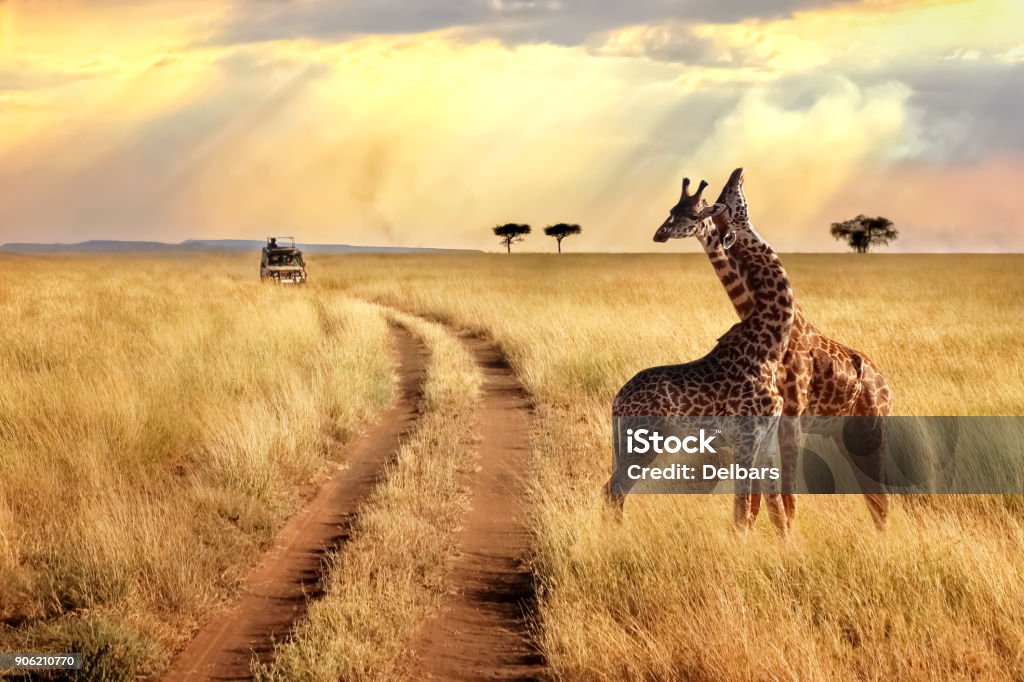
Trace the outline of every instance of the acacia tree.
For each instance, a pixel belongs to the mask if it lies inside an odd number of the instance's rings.
[[[581,226],[577,224],[558,223],[544,228],[545,235],[555,238],[558,246],[558,253],[561,253],[561,242],[566,237],[580,234],[582,230]]]
[[[519,242],[525,239],[525,236],[531,232],[531,227],[527,224],[508,223],[496,226],[492,229],[494,233],[506,247],[507,253],[511,254],[511,244],[515,242]]]
[[[885,246],[898,238],[899,234],[891,220],[881,216],[869,217],[862,214],[853,219],[832,224],[830,231],[832,236],[837,240],[845,240],[852,249],[859,253],[867,253],[870,248],[876,246]]]

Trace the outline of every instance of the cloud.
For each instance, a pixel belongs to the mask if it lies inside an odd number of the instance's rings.
[[[84,78],[93,77],[97,74],[87,74],[72,72],[35,72],[9,68],[0,70],[0,91],[27,91],[47,89],[79,81]]]
[[[751,0],[724,3],[717,0],[636,0],[627,3],[616,0],[457,0],[351,0],[345,3],[322,0],[236,0],[235,9],[225,28],[213,41],[227,44],[295,39],[342,40],[355,35],[420,33],[448,29],[462,29],[462,34],[477,39],[491,37],[513,44],[547,42],[562,45],[579,45],[594,33],[634,25],[669,20],[693,22],[733,22],[753,17],[778,18],[809,7],[838,4],[844,0]]]
[[[753,64],[758,61],[753,50],[746,47],[725,45],[699,33],[699,25],[690,22],[670,21],[656,24],[642,24],[626,28],[595,34],[588,40],[592,54],[600,56],[643,58],[660,61],[706,66],[737,67]]]
[[[994,244],[1024,246],[1024,217],[996,191],[1024,181],[1024,133],[1015,119],[1024,106],[1024,67],[1012,21],[979,14],[987,27],[964,42],[966,20],[977,6],[930,4],[924,9],[874,2],[793,14],[803,3],[535,0],[395,1],[250,0],[223,14],[206,5],[202,21],[180,10],[172,30],[138,28],[135,40],[111,41],[108,14],[91,42],[72,20],[67,30],[75,49],[59,50],[62,34],[54,27],[39,44],[23,37],[18,64],[0,72],[0,124],[10,133],[0,140],[0,241],[37,234],[46,238],[254,236],[289,227],[308,240],[492,248],[487,226],[506,221],[583,223],[590,249],[648,250],[653,229],[676,198],[683,173],[721,183],[734,166],[745,165],[756,224],[782,249],[839,249],[828,236],[827,223],[862,212],[885,213],[905,228],[903,245]],[[971,196],[942,194],[944,186],[961,186],[985,195],[985,208],[971,207]],[[985,230],[968,230],[970,216],[984,214]],[[127,4],[156,14],[160,1]],[[110,13],[124,0],[104,0]]]
[[[94,59],[80,62],[63,63],[58,59],[51,59],[48,63],[40,64],[28,58],[15,56],[4,60],[4,66],[0,68],[0,92],[5,91],[9,92],[18,91],[24,92],[48,90],[104,76],[110,73],[109,67]]]
[[[758,89],[744,96],[733,111],[719,120],[708,137],[687,161],[687,166],[707,175],[715,189],[735,166],[747,167],[747,187],[756,221],[763,220],[772,225],[781,248],[797,248],[804,243],[821,243],[815,230],[820,209],[841,187],[853,181],[871,167],[890,162],[916,134],[906,108],[911,92],[896,81],[863,89],[849,79],[834,77],[822,83],[821,88],[811,99],[803,92],[796,98],[781,84]]]
[[[1021,43],[1010,48],[998,56],[1004,61],[1011,62],[1020,62],[1024,61],[1024,43]]]
[[[974,49],[958,48],[951,53],[945,56],[944,59],[948,60],[952,60],[975,61],[981,58],[982,54],[980,50]]]
[[[991,155],[1024,154],[1024,126],[1020,126],[1020,112],[1024,110],[1024,62],[1008,63],[990,58],[955,62],[942,70],[923,66],[916,68],[894,68],[889,71],[890,76],[905,84],[912,94],[908,102],[920,133],[911,155],[918,160],[938,165],[954,165],[973,164]],[[878,76],[860,74],[854,77],[862,82],[874,79]]]
[[[142,228],[149,234],[173,239],[186,221],[202,172],[218,155],[226,153],[253,129],[273,120],[323,73],[314,67],[274,73],[273,68],[284,68],[269,61],[238,54],[215,63],[205,82],[190,98],[138,120],[117,120],[119,111],[103,110],[39,141],[35,155],[9,155],[0,160],[0,226],[8,230],[23,230],[28,226],[62,239],[74,239],[91,232],[131,237]],[[165,74],[149,73],[139,78],[131,89],[141,97],[162,78],[175,79],[181,75],[174,71]]]

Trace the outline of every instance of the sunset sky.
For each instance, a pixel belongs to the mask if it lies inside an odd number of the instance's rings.
[[[569,251],[694,249],[695,244],[654,245],[650,238],[676,199],[682,175],[708,179],[715,193],[734,166],[744,166],[754,225],[782,251],[840,250],[828,233],[829,223],[864,212],[891,217],[903,235],[894,251],[1023,251],[1024,243],[1024,2],[992,0],[975,2],[711,0],[0,0],[0,242],[112,239],[260,238],[269,233],[295,234],[300,241],[498,249],[489,227],[499,222],[581,222],[585,233],[564,243]],[[535,233],[523,250],[554,250],[553,241]]]

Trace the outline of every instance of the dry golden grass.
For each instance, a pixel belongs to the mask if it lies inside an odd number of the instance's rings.
[[[381,352],[388,330],[376,307],[335,297],[325,298],[253,284],[251,259],[200,258],[192,264],[177,258],[5,258],[0,261],[0,472],[0,650],[81,650],[118,678],[160,668],[191,628],[236,587],[246,568],[300,501],[300,487],[317,477],[366,418],[391,400],[393,390],[388,355]]]
[[[602,513],[599,490],[610,468],[610,401],[618,387],[640,368],[701,357],[733,320],[727,299],[702,256],[490,257],[340,259],[321,266],[320,284],[417,312],[427,312],[492,333],[509,354],[539,406],[533,466],[541,640],[556,678],[573,680],[674,679],[1020,679],[1024,670],[1024,566],[1024,516],[1017,501],[998,498],[937,498],[909,508],[899,504],[886,537],[875,536],[862,501],[852,497],[802,498],[796,538],[780,545],[763,519],[758,532],[741,541],[733,535],[726,497],[644,497],[629,500],[624,522],[615,525]],[[887,373],[896,392],[898,414],[1021,414],[1024,407],[1021,330],[1024,308],[1023,258],[1014,256],[836,256],[785,256],[801,306],[826,333],[871,355]]]
[[[482,378],[471,356],[454,337],[437,324],[399,313],[391,313],[395,320],[424,340],[431,352],[420,417],[385,479],[360,514],[350,542],[333,559],[324,583],[325,597],[312,606],[291,641],[277,648],[273,665],[258,671],[257,678],[269,680],[366,680],[399,679],[420,624],[435,610],[447,590],[446,579],[455,550],[455,535],[467,506],[463,475],[474,466],[472,439],[474,424],[473,407]]]
[[[3,370],[12,380],[0,387],[0,464],[15,474],[0,483],[0,604],[29,620],[0,632],[0,649],[85,635],[139,646],[137,660],[162,661],[172,625],[196,618],[229,591],[241,567],[296,501],[295,490],[330,458],[331,424],[351,427],[389,396],[380,310],[357,303],[367,299],[488,332],[508,354],[538,406],[532,472],[541,642],[558,679],[1020,679],[1024,673],[1024,515],[1018,498],[934,498],[926,504],[897,505],[888,534],[876,537],[861,499],[801,497],[796,536],[782,545],[762,518],[755,533],[741,540],[732,533],[728,499],[722,497],[631,497],[621,525],[603,514],[599,490],[610,469],[610,402],[619,386],[642,367],[699,358],[733,322],[733,312],[703,256],[494,256],[312,256],[311,287],[299,293],[257,287],[249,258],[208,258],[196,274],[171,259],[3,260],[0,293],[15,303],[3,309]],[[898,414],[1023,414],[1024,405],[1021,328],[1024,312],[1023,258],[1015,256],[835,256],[784,256],[802,307],[822,331],[871,355],[890,377]],[[327,596],[280,654],[276,676],[384,678],[400,665],[396,652],[431,604],[441,572],[417,574],[423,557],[446,557],[445,540],[399,533],[459,512],[459,496],[447,483],[466,452],[456,448],[462,427],[448,410],[470,396],[466,358],[433,362],[431,381],[450,388],[427,413],[421,439],[411,443],[327,581]],[[299,368],[266,370],[267,359],[280,352]],[[421,474],[439,483],[425,494],[408,486]],[[428,336],[435,349],[452,341]]]

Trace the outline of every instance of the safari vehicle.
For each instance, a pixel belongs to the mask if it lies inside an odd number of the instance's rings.
[[[304,285],[307,277],[304,260],[301,251],[295,246],[294,237],[268,237],[266,246],[262,250],[260,270],[261,281],[268,281],[279,284],[291,284]]]

